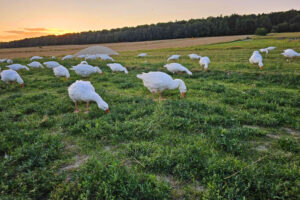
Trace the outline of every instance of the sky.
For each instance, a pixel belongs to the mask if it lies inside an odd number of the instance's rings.
[[[58,35],[66,33],[117,28],[128,26],[132,26],[162,22],[166,22],[178,20],[186,20],[194,18],[205,18],[211,16],[230,15],[234,13],[240,14],[265,13],[280,11],[284,11],[292,9],[300,10],[300,0],[204,0],[0,0],[0,41],[9,41],[13,40],[52,34]]]

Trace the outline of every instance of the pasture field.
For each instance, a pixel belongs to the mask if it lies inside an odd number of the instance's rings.
[[[55,78],[51,69],[34,69],[30,71],[18,71],[25,81],[25,87],[21,88],[17,85],[7,85],[0,81],[0,199],[215,199],[300,199],[300,149],[299,145],[300,129],[300,58],[288,63],[280,53],[288,47],[300,52],[300,40],[265,38],[191,47],[153,50],[146,50],[149,56],[145,58],[137,58],[138,51],[121,52],[119,56],[114,56],[115,60],[128,68],[129,74],[111,72],[104,61],[90,61],[89,64],[96,65],[102,69],[104,75],[95,74],[88,78],[105,101],[109,104],[111,113],[107,114],[92,103],[89,114],[73,114],[74,104],[68,96],[67,87],[81,78],[72,71],[70,80]],[[186,82],[188,90],[185,98],[181,100],[179,90],[165,91],[162,95],[169,100],[158,102],[152,102],[150,93],[136,77],[138,73],[158,70],[166,72],[163,66],[171,54],[182,54],[179,62],[191,70],[194,75],[171,75]],[[254,50],[270,46],[277,46],[275,50],[264,56],[264,67],[263,71],[249,64],[248,60]],[[209,56],[212,62],[207,73],[203,72],[197,61],[190,60],[186,55],[196,53],[203,56]],[[79,58],[68,61],[58,61],[68,68],[79,63]],[[14,59],[14,63],[29,64],[29,59]],[[81,103],[80,108],[83,112],[85,104]],[[43,62],[51,59],[47,57]],[[2,70],[5,65],[1,64]]]

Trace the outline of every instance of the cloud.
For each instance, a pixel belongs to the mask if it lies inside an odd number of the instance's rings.
[[[29,31],[50,31],[48,29],[44,28],[24,28],[24,30]]]
[[[27,32],[23,31],[13,30],[4,31],[7,33],[16,34],[23,34]]]

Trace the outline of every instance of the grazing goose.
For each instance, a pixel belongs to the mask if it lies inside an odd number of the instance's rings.
[[[159,98],[160,100],[164,100],[162,97],[162,92],[167,89],[174,89],[179,88],[180,94],[181,92],[181,96],[183,99],[185,95],[187,90],[185,83],[180,79],[177,79],[173,80],[171,76],[163,72],[150,72],[148,73],[144,73],[136,75],[138,76],[136,77],[142,80],[143,80],[144,85],[152,94],[152,100],[155,101],[154,96],[154,94],[158,92],[159,94]]]
[[[300,53],[298,53],[292,49],[286,49],[286,51],[285,49],[283,53],[281,53],[281,54],[288,58],[293,58],[299,56],[300,56]]]
[[[108,55],[104,54],[96,54],[97,58],[99,58],[104,61],[108,60],[113,61],[114,61],[114,59]]]
[[[46,66],[46,67],[51,69],[56,67],[60,65],[58,62],[54,61],[49,61],[47,62],[42,63]]]
[[[114,72],[124,72],[125,74],[129,74],[128,73],[127,69],[120,64],[118,63],[110,63],[106,65]]]
[[[24,87],[24,82],[20,76],[17,72],[11,69],[7,70],[3,70],[0,74],[1,76],[1,80],[8,84],[13,83],[11,82],[16,82],[22,86],[20,87]]]
[[[54,75],[57,77],[66,77],[68,80],[70,77],[70,75],[68,69],[61,65],[59,66],[58,66],[54,68],[53,69]]]
[[[23,69],[27,69],[25,70],[29,71],[29,68],[26,66],[19,64],[13,64],[6,66],[6,67],[16,71]]]
[[[0,63],[3,63],[7,61],[7,59],[3,58],[5,59],[0,59]]]
[[[44,58],[40,56],[33,56],[29,59],[32,61],[33,60],[39,60]]]
[[[67,55],[63,57],[62,60],[69,60],[73,58],[73,56],[71,55]]]
[[[271,47],[267,47],[268,51],[271,51],[277,48],[273,46],[269,46]]]
[[[194,60],[198,60],[202,57],[196,54],[189,54],[189,56],[188,54],[189,58]]]
[[[170,56],[167,60],[167,61],[174,60],[178,60],[180,57],[180,55],[174,55]]]
[[[199,62],[200,66],[204,66],[204,71],[207,71],[208,67],[209,63],[210,65],[210,61],[209,57],[201,57]]]
[[[55,60],[56,58],[56,56],[52,56],[51,59]]]
[[[13,62],[13,60],[12,59],[8,59],[5,61],[9,64],[12,64]]]
[[[177,72],[185,72],[189,75],[192,75],[192,72],[187,69],[187,68],[182,65],[178,63],[169,63],[171,64],[167,64],[163,66],[168,69],[168,71],[172,72],[173,74]]]
[[[26,65],[30,67],[33,68],[45,68],[43,66],[40,62],[34,61],[29,64]]]
[[[68,89],[69,96],[73,101],[75,104],[75,109],[74,113],[78,113],[79,112],[78,105],[77,101],[83,101],[87,103],[86,111],[85,111],[87,114],[89,107],[89,102],[92,101],[96,102],[99,108],[103,110],[107,113],[109,113],[109,108],[107,103],[95,92],[95,88],[93,86],[89,81],[85,81],[77,80],[76,82],[71,85]]]
[[[259,50],[261,53],[265,53],[268,54],[268,50],[269,52],[268,48],[264,48]]]
[[[137,56],[140,57],[146,57],[147,55],[147,53],[141,53]]]
[[[258,64],[258,65],[262,71],[263,67],[263,59],[259,52],[258,51],[254,51],[252,55],[249,60],[250,63],[253,64]]]
[[[101,69],[98,67],[97,66],[95,67],[92,66],[87,64],[80,64],[76,66],[74,66],[69,70],[74,70],[76,74],[77,74],[83,77],[87,77],[92,74],[95,73],[99,73],[101,76],[102,72]]]

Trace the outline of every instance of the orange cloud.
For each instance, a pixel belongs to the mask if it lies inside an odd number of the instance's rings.
[[[48,31],[48,29],[44,28],[24,28],[24,30],[31,31]]]

